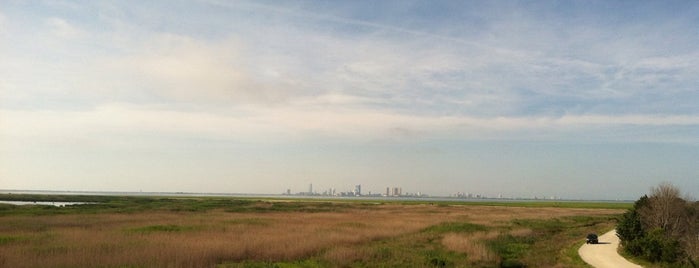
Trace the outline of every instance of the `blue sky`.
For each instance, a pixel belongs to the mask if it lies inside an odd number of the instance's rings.
[[[351,190],[358,183],[367,191],[381,192],[387,187],[401,187],[406,191],[442,195],[463,192],[493,196],[635,199],[662,181],[671,182],[693,197],[699,196],[699,24],[699,4],[691,1],[347,1],[130,1],[108,2],[38,1],[2,1],[0,12],[0,189],[270,193],[306,190],[310,182],[317,189]]]

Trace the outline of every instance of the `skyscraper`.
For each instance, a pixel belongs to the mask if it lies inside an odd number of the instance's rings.
[[[402,188],[396,187],[394,187],[393,190],[392,196],[401,196],[402,194]]]

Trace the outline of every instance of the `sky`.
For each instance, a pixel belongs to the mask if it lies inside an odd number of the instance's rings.
[[[307,191],[310,183],[319,193],[330,188],[348,192],[360,183],[364,192],[383,193],[387,187],[401,187],[403,191],[445,196],[460,192],[489,196],[635,200],[663,181],[672,183],[689,196],[699,198],[699,3],[692,1],[126,1],[7,1],[0,2],[0,189],[100,191],[198,192],[271,194]]]

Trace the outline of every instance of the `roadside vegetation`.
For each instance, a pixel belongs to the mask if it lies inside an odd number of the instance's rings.
[[[635,202],[634,206],[621,216],[617,230],[625,254],[638,258],[654,267],[697,267],[699,263],[699,202],[691,201],[687,198],[681,198],[679,188],[667,183],[663,183],[656,187],[652,188],[650,196],[644,196]]]
[[[88,204],[60,208],[49,206],[0,206],[0,267],[305,267],[534,267],[587,267],[575,253],[586,233],[610,230],[623,210],[612,208],[586,208],[582,202],[571,207],[558,207],[457,204],[446,202],[375,202],[316,200],[268,200],[215,197],[194,197],[40,196],[43,201],[92,202]],[[37,196],[11,195],[14,200],[32,201]]]

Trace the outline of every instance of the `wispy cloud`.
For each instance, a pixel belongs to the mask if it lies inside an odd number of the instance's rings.
[[[46,24],[52,34],[58,37],[63,38],[73,38],[78,37],[83,34],[82,30],[71,24],[64,19],[55,17],[46,19]]]
[[[0,142],[14,146],[0,148],[0,157],[28,153],[23,147],[52,151],[55,145],[77,149],[66,154],[79,154],[82,147],[148,147],[152,143],[182,148],[203,143],[298,144],[310,145],[340,141],[356,146],[371,144],[417,144],[444,141],[456,146],[494,140],[508,142],[550,141],[554,143],[628,143],[696,146],[699,129],[699,96],[699,36],[695,35],[699,5],[684,3],[669,5],[609,2],[550,5],[541,3],[481,2],[381,2],[369,7],[356,2],[289,2],[275,3],[235,1],[154,2],[131,2],[67,4],[60,2],[42,3],[2,2],[0,9]],[[339,156],[316,149],[326,165],[341,168],[330,160]],[[453,159],[437,158],[424,163],[435,168]],[[492,171],[479,174],[497,177],[502,168],[495,163]],[[259,155],[275,155],[277,148],[262,148]],[[36,177],[19,175],[13,181],[19,183]],[[479,176],[461,170],[456,176]],[[309,169],[316,164],[310,162],[299,164]],[[417,174],[403,174],[418,182]],[[14,174],[31,173],[16,168]],[[37,164],[27,160],[25,167]],[[76,175],[67,170],[64,177]],[[591,174],[571,169],[576,174]]]
[[[5,16],[2,11],[1,9],[0,12],[0,36],[5,32],[6,24],[7,24],[7,20]]]
[[[228,23],[249,24],[248,28],[233,28],[227,33],[214,38],[190,32],[156,29],[157,22],[145,17],[130,17],[110,6],[102,19],[112,31],[98,32],[57,17],[49,17],[44,20],[45,33],[60,38],[52,41],[66,55],[83,55],[82,49],[93,49],[86,58],[62,57],[57,61],[28,62],[8,54],[8,62],[16,62],[9,80],[7,97],[22,102],[36,102],[38,94],[57,103],[66,100],[68,92],[73,100],[83,100],[86,113],[113,118],[102,110],[116,103],[135,103],[130,109],[161,105],[165,110],[144,112],[142,119],[176,114],[185,119],[191,111],[180,107],[197,107],[205,113],[191,115],[204,121],[214,120],[224,126],[235,125],[259,134],[274,126],[294,132],[347,133],[386,133],[386,129],[412,129],[424,133],[457,128],[456,133],[480,133],[478,129],[515,131],[528,128],[554,129],[574,125],[636,125],[657,126],[692,125],[696,110],[648,109],[646,99],[651,98],[685,107],[697,97],[691,97],[699,68],[698,54],[645,54],[633,60],[621,61],[599,57],[629,47],[585,50],[561,49],[556,42],[574,42],[561,36],[560,28],[540,26],[541,20],[530,16],[514,16],[515,20],[485,22],[490,27],[508,32],[517,29],[525,32],[503,36],[497,31],[498,39],[463,37],[425,31],[297,8],[255,3],[214,2],[214,6],[230,11],[251,10],[275,16],[275,22],[265,23],[255,18],[223,18]],[[368,28],[356,34],[325,28],[304,27],[309,21],[313,24],[324,23]],[[220,115],[215,120],[208,117],[222,110],[244,110],[251,118]],[[28,82],[37,67],[45,69],[46,83]],[[75,36],[87,41],[88,46],[70,47]],[[534,31],[541,31],[535,37],[542,40],[523,39]],[[585,33],[600,38],[602,28]],[[690,99],[673,97],[672,92],[682,92]],[[148,26],[133,33],[139,23]],[[193,19],[204,15],[192,13]],[[268,126],[255,129],[268,121]],[[197,27],[214,26],[206,23]]]
[[[616,116],[602,115],[568,115],[560,117],[501,117],[431,116],[409,115],[378,110],[359,110],[347,108],[339,104],[355,103],[355,99],[338,96],[324,96],[315,101],[305,101],[293,106],[263,108],[251,106],[213,111],[190,111],[174,110],[163,107],[113,103],[102,105],[93,110],[81,111],[24,111],[2,110],[3,135],[15,139],[40,138],[46,140],[60,141],[67,137],[91,137],[138,136],[155,134],[166,137],[179,138],[201,138],[219,140],[275,141],[311,140],[320,138],[347,139],[360,141],[402,139],[467,139],[485,140],[500,139],[537,140],[544,136],[551,140],[565,141],[579,136],[566,137],[570,132],[594,135],[598,128],[633,127],[637,128],[660,127],[699,127],[699,116],[625,115]],[[634,140],[630,137],[619,137],[618,142]],[[399,134],[412,133],[408,137]],[[657,137],[666,141],[666,137]]]

